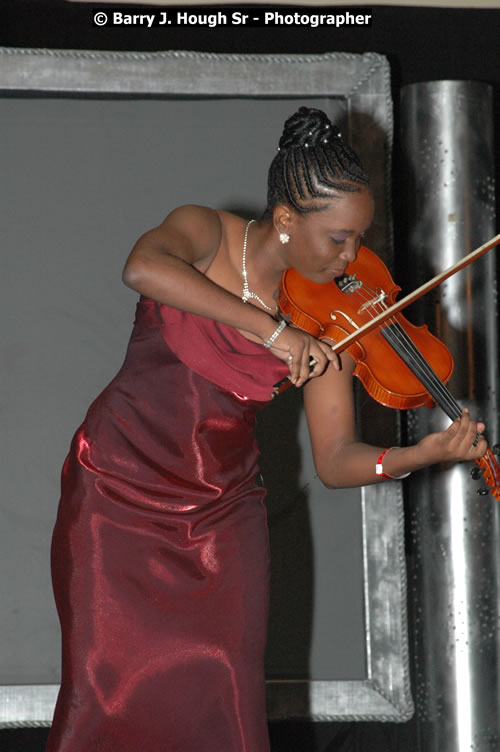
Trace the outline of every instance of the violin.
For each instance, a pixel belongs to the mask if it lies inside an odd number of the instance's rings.
[[[452,421],[461,417],[462,409],[446,386],[453,370],[453,358],[447,347],[429,331],[426,325],[414,326],[399,311],[500,242],[500,234],[398,302],[396,298],[401,288],[395,284],[386,266],[376,254],[364,245],[360,247],[356,260],[349,264],[343,276],[325,284],[316,283],[304,277],[292,268],[284,272],[278,293],[277,301],[281,314],[287,321],[317,338],[332,340],[336,343],[332,349],[337,353],[346,351],[356,363],[354,374],[373,398],[383,405],[401,410],[438,404]],[[486,454],[475,462],[479,469],[472,472],[475,478],[481,472],[492,495],[500,502],[500,468],[492,451],[488,449]],[[291,385],[288,378],[274,386],[272,398]],[[485,488],[477,493],[489,493]]]

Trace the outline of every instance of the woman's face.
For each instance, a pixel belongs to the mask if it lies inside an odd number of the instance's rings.
[[[291,217],[289,233],[290,241],[284,248],[286,256],[286,262],[304,276],[318,283],[326,283],[343,274],[348,264],[355,260],[364,235],[373,221],[374,203],[371,191],[362,185],[356,192],[343,193],[327,202],[324,209],[303,214],[294,212]]]

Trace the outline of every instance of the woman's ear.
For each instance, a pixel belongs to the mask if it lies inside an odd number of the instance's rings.
[[[293,224],[293,214],[289,207],[279,203],[273,210],[273,224],[276,230],[279,234],[284,233],[290,234],[290,231]]]

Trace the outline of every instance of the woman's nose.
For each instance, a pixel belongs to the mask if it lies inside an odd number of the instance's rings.
[[[350,263],[356,260],[357,254],[359,247],[359,243],[357,239],[347,239],[340,255],[343,259]]]

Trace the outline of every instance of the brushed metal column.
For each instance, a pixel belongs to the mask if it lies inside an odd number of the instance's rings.
[[[499,637],[500,540],[499,503],[490,495],[476,495],[482,484],[469,475],[474,464],[463,463],[450,468],[436,466],[413,476],[408,484],[407,513],[409,536],[409,596],[413,612],[412,627],[415,693],[420,751],[425,752],[493,752],[500,750],[499,667],[500,646]],[[437,81],[407,86],[402,90],[401,111],[403,152],[409,216],[406,283],[410,290],[451,265],[495,234],[492,90],[487,84],[463,81]],[[421,300],[418,314],[449,347],[455,359],[455,370],[449,386],[457,401],[486,423],[490,445],[498,441],[496,263],[494,249]],[[451,421],[438,409],[421,408],[409,414],[409,441],[416,441],[429,432],[447,427]]]

